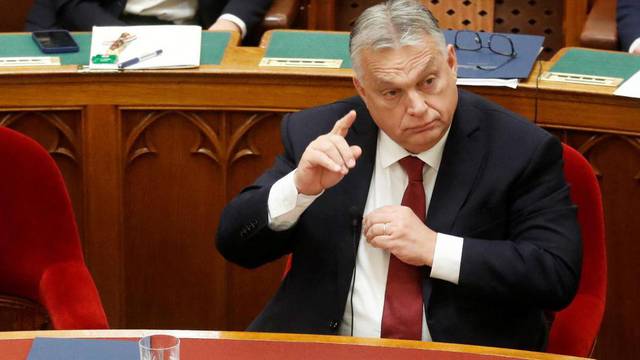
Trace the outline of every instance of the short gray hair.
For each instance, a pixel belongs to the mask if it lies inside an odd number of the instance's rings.
[[[446,44],[443,33],[439,28],[437,20],[419,1],[411,0],[391,0],[366,9],[357,19],[351,32],[349,47],[352,66],[358,76],[360,71],[358,57],[361,50],[367,48],[374,50],[386,48],[399,48],[403,46],[415,46],[423,43],[425,34],[429,36],[440,46],[442,51],[446,54]]]

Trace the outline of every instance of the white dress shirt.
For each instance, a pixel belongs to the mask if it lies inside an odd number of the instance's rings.
[[[361,233],[356,260],[355,283],[349,293],[342,322],[339,331],[341,335],[351,335],[351,298],[353,295],[353,335],[361,337],[380,337],[383,310],[389,259],[390,255],[388,251],[372,247]],[[389,205],[399,205],[408,182],[408,178],[398,161],[411,154],[386,135],[383,131],[379,130],[375,164],[364,212],[366,214],[378,208]],[[293,226],[303,212],[320,194],[313,196],[298,194],[293,177],[295,170],[272,185],[268,198],[269,226],[275,230],[284,230]],[[437,233],[434,257],[430,276],[457,284],[459,276],[463,239],[459,237]],[[427,198],[427,208],[432,194],[449,130],[443,137],[432,149],[416,155],[426,163],[423,172],[423,181]],[[425,317],[423,312],[422,340],[431,340]]]
[[[196,24],[195,16],[198,8],[198,0],[128,0],[124,10],[125,14],[157,17],[158,19],[172,22],[176,24]],[[237,16],[228,13],[220,15],[219,19],[227,20],[232,22],[240,28],[242,38],[246,35],[247,30],[245,22]]]
[[[161,20],[170,21],[179,24],[183,24],[188,23],[194,19],[198,6],[197,0],[127,0],[124,12],[126,14],[145,16],[151,16],[156,17]]]
[[[630,52],[628,53],[633,53],[639,46],[640,48],[640,38],[638,38],[634,40],[634,41],[630,46],[628,51]]]

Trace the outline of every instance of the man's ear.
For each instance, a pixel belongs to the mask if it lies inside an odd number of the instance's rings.
[[[355,75],[353,78],[353,82],[354,86],[358,93],[361,98],[364,98],[365,96],[365,90],[362,84],[357,78]]]
[[[453,72],[455,74],[457,74],[457,61],[455,49],[453,45],[449,44],[448,46],[447,44],[447,63],[449,67]]]

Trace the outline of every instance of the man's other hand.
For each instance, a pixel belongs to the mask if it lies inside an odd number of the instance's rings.
[[[373,247],[387,250],[405,263],[416,266],[432,266],[435,249],[436,233],[425,225],[422,220],[417,217],[410,207],[399,206],[386,206],[376,209],[365,216],[363,220],[363,231],[367,240]]]

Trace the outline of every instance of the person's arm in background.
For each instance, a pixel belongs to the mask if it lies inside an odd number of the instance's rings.
[[[262,20],[273,0],[230,0],[224,8],[221,15],[218,19],[208,30],[227,30],[239,32],[243,38],[257,26]]]
[[[617,5],[617,24],[618,32],[621,48],[621,50],[637,54],[640,54],[640,1],[636,0],[618,0]]]
[[[123,26],[127,25],[123,21],[119,20],[119,16],[123,10],[127,2],[123,0],[109,1],[87,0],[54,0],[57,2],[58,14],[58,22],[64,29],[75,31],[91,31],[93,26]]]
[[[30,32],[35,31],[54,29],[61,28],[57,23],[56,14],[56,5],[53,0],[34,0],[26,19],[25,24],[25,30]]]

